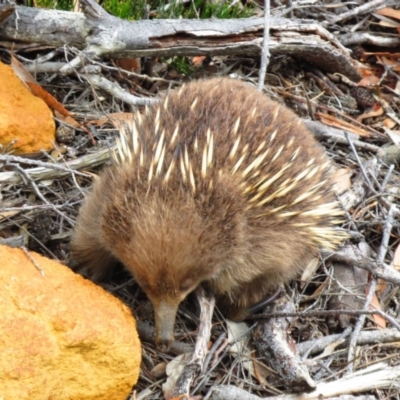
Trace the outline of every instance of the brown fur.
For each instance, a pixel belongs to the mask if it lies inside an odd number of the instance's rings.
[[[174,320],[177,306],[197,285],[205,284],[214,292],[226,313],[231,316],[241,316],[247,307],[259,301],[278,286],[293,279],[323,247],[334,248],[346,235],[334,229],[335,219],[342,213],[335,203],[327,159],[324,151],[294,113],[259,93],[247,84],[224,78],[193,82],[168,95],[167,99],[150,108],[140,118],[136,116],[133,132],[137,132],[138,146],[129,134],[121,143],[115,157],[116,163],[102,172],[81,210],[72,243],[72,257],[93,276],[100,278],[111,269],[116,260],[120,260],[133,275],[151,300],[157,313],[159,307],[170,309]],[[268,155],[246,174],[245,169],[268,149]],[[156,328],[160,342],[168,340],[159,336],[162,329],[156,319]],[[233,157],[228,157],[236,143],[237,150]],[[180,130],[175,140],[171,141],[177,126]],[[235,164],[242,158],[242,164],[235,169]]]

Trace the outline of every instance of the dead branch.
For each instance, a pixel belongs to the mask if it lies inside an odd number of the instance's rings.
[[[343,378],[329,382],[322,382],[317,385],[317,389],[309,393],[305,393],[289,395],[282,395],[263,398],[270,400],[315,400],[363,392],[380,388],[398,388],[400,383],[400,367],[392,367],[384,363],[378,363],[376,364],[343,377]],[[213,389],[212,400],[238,399],[255,400],[261,399],[257,396],[251,395],[240,389],[229,386],[219,386]]]
[[[385,363],[377,363],[366,368],[345,376],[343,378],[329,382],[322,382],[318,384],[316,390],[310,393],[306,393],[283,396],[281,399],[292,400],[316,400],[329,397],[338,396],[354,393],[360,393],[381,388],[398,388],[400,383],[400,369],[398,366],[392,367]],[[274,399],[280,400],[280,395]]]
[[[14,11],[15,13],[15,4],[3,4],[1,5],[0,6],[0,23],[7,19]]]
[[[32,164],[34,163],[41,166],[35,168],[25,169],[25,173],[33,180],[40,180],[53,179],[67,176],[79,169],[92,168],[101,165],[110,159],[110,149],[103,149],[94,153],[88,154],[70,161],[68,161],[63,164],[54,163],[54,164],[35,161],[14,156],[0,155],[0,161],[17,161],[26,164]],[[0,172],[0,183],[5,184],[13,184],[20,183],[22,180],[21,175],[14,171],[7,171],[5,172]]]
[[[85,14],[24,7],[16,7],[14,13],[6,19],[0,28],[0,40],[13,43],[32,44],[60,47],[65,45],[83,50],[88,55],[109,56],[115,58],[192,55],[232,55],[237,54],[260,55],[264,26],[264,18],[189,20],[157,20],[125,21],[108,14],[92,0],[82,0],[81,3]],[[269,52],[273,55],[287,55],[302,59],[326,71],[339,72],[356,81],[360,78],[347,51],[334,36],[313,21],[289,20],[282,18],[271,18],[270,25]],[[84,63],[84,57],[78,57],[71,62],[68,68],[64,68],[62,72],[67,74]]]
[[[244,390],[240,388],[230,385],[220,385],[212,389],[212,395],[211,400],[261,400],[262,398],[258,396],[251,394]],[[325,398],[327,400],[376,400],[376,397],[372,395],[357,396],[347,395],[343,395],[335,397]],[[262,399],[266,400],[289,400],[289,398],[283,395],[275,397],[268,397]]]
[[[398,342],[400,339],[400,331],[393,329],[381,329],[383,330],[371,331],[361,331],[357,338],[357,345],[360,346],[379,343],[383,344],[385,343]],[[306,352],[309,355],[317,354],[323,351],[327,347],[338,340],[342,334],[335,334],[297,344],[297,349],[302,357]],[[349,345],[349,340],[347,339],[341,344],[336,348],[344,348]]]
[[[254,331],[253,336],[253,341],[259,355],[264,359],[270,360],[273,369],[278,372],[280,376],[288,385],[306,387],[308,390],[313,389],[317,386],[310,376],[307,367],[297,354],[293,350],[291,343],[291,339],[288,335],[288,328],[291,318],[276,318],[278,319],[261,320]],[[294,312],[294,304],[285,297],[287,296],[282,296],[273,304],[273,309],[277,311],[290,312]]]

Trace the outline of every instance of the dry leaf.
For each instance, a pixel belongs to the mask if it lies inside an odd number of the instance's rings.
[[[303,286],[311,279],[318,267],[319,263],[319,259],[320,258],[316,257],[309,262],[307,266],[303,272],[301,276],[301,287],[305,287]]]
[[[392,141],[395,145],[399,145],[400,143],[400,131],[398,130],[392,130],[384,127],[384,130],[391,139]]]
[[[369,112],[361,114],[356,120],[360,122],[362,122],[362,120],[373,117],[375,117],[383,115],[384,111],[382,107],[380,106],[372,108]]]
[[[16,59],[11,52],[11,66],[14,72],[18,77],[30,90],[32,94],[40,98],[51,108],[58,111],[65,116],[69,116],[69,112],[64,108],[62,104],[57,101],[52,95],[45,90],[38,84],[30,73],[26,69],[23,64]]]
[[[399,94],[400,96],[400,81],[397,81],[395,87],[394,86],[394,90],[398,96]],[[399,33],[400,35],[400,32]]]
[[[392,8],[388,7],[384,8],[383,8],[375,12],[377,14],[396,19],[400,21],[400,10],[396,10]]]
[[[133,114],[131,113],[125,113],[122,112],[118,113],[113,113],[103,117],[99,119],[90,121],[90,124],[94,124],[100,126],[101,126],[107,123],[111,123],[116,129],[120,129],[122,124],[123,125],[127,125],[128,123],[128,127],[133,121]]]
[[[393,119],[389,118],[385,118],[383,121],[383,123],[385,127],[390,129],[394,128],[397,124]]]
[[[139,74],[141,71],[141,65],[140,58],[124,58],[122,59],[115,59],[114,61],[116,65],[125,70],[128,71],[134,72]]]
[[[382,329],[386,328],[386,321],[382,316],[377,314],[373,314],[372,317],[375,323],[378,328]],[[380,309],[380,304],[377,296],[375,295],[374,295],[371,302],[370,309],[370,310],[379,309]]]
[[[400,271],[400,245],[398,245],[395,251],[393,258],[392,264],[393,268],[397,271]]]
[[[376,13],[372,13],[379,21],[378,25],[385,27],[394,28],[396,28],[400,26],[400,23],[393,20],[384,16],[380,15]]]
[[[379,64],[384,65],[391,68],[392,70],[396,72],[400,72],[400,62],[399,64],[400,54],[398,53],[388,53],[390,54],[381,55],[377,55],[378,63]]]
[[[381,52],[376,51],[372,52],[365,52],[364,54],[367,56],[371,55],[379,58],[380,57],[384,57],[395,58],[395,59],[400,57],[400,53],[396,52],[391,52],[387,51]]]
[[[323,359],[333,354],[337,347],[344,343],[346,339],[340,339],[326,346],[322,354],[316,357],[314,360],[317,359]]]
[[[81,126],[82,125],[78,122],[71,116],[70,115],[66,116],[60,113],[56,110],[54,110],[54,114],[56,118],[75,128],[77,128]]]
[[[251,333],[246,323],[242,322],[235,322],[230,320],[226,320],[228,333],[228,339],[229,343],[235,343],[229,348],[229,353],[240,358],[241,359],[246,361],[242,362],[243,367],[249,371],[255,377],[255,373],[251,357],[252,349],[249,343],[250,341]]]
[[[58,111],[61,115],[65,116],[69,116],[69,113],[58,100],[55,99],[52,95],[42,88],[39,84],[30,82],[26,82],[32,93],[36,96],[40,98],[51,108]]]
[[[123,127],[128,127],[132,125],[133,121],[133,114],[129,113],[117,113],[109,115],[109,120],[112,125],[117,129],[119,130]]]
[[[357,69],[360,75],[364,77],[367,77],[372,75],[375,76],[381,76],[382,72],[382,70],[380,66],[372,66],[368,64],[361,64],[359,61],[357,64]]]
[[[358,86],[371,86],[375,85],[379,83],[380,79],[378,76],[372,74],[367,76],[366,76],[359,81],[357,85]]]
[[[23,64],[19,62],[15,56],[11,52],[11,66],[14,72],[21,81],[27,86],[27,82],[36,83],[36,82],[32,75],[26,69]]]
[[[371,135],[369,132],[361,128],[356,126],[352,123],[341,120],[331,115],[322,113],[315,113],[315,116],[319,118],[321,122],[325,124],[326,125],[345,130],[349,132],[357,134],[363,137],[370,137]]]
[[[56,148],[51,151],[50,155],[52,159],[58,162],[59,161],[63,159],[63,155],[67,153],[68,150],[66,146],[62,145],[56,145]]]
[[[96,125],[100,127],[104,125],[110,121],[108,116],[105,116],[98,119],[95,119],[88,122],[88,125]]]
[[[375,323],[378,328],[382,329],[386,328],[386,320],[381,316],[377,314],[373,314],[371,317]],[[381,306],[378,298],[376,294],[374,292],[369,309],[372,310],[381,310]],[[367,285],[365,289],[365,295],[367,296],[370,289],[370,285]]]
[[[328,287],[330,282],[328,278],[321,283],[319,285],[315,291],[310,295],[307,297],[310,301],[312,299],[317,299],[321,297],[322,294],[326,291]]]
[[[192,57],[192,62],[195,67],[197,67],[201,66],[206,57],[207,56],[194,56],[196,57]]]
[[[383,279],[379,278],[377,281],[377,285],[375,291],[378,296],[384,295],[383,294],[387,288],[388,284],[386,283],[388,282]]]
[[[397,22],[381,16],[381,18],[380,16],[381,21],[379,21],[378,25],[382,27],[389,28],[396,28],[400,27],[400,23]]]
[[[256,378],[261,385],[267,385],[268,383],[267,379],[271,374],[271,370],[266,367],[261,361],[253,356],[252,357],[253,365]]]
[[[336,262],[332,264],[331,283],[328,291],[331,295],[331,296],[328,302],[328,310],[336,310],[339,312],[337,315],[328,317],[328,322],[338,324],[343,328],[347,327],[352,325],[353,316],[345,314],[341,314],[340,310],[352,309],[357,310],[362,308],[364,303],[363,295],[365,294],[365,288],[368,283],[368,272],[348,263],[342,263]],[[350,254],[356,252],[355,248],[352,248],[348,247],[344,248],[344,252]],[[347,292],[353,294],[350,296],[342,295]]]
[[[333,177],[334,184],[335,186],[335,190],[339,195],[343,193],[351,188],[351,177],[353,173],[353,171],[349,168],[340,168],[342,169],[337,169]]]
[[[168,394],[174,388],[177,380],[181,375],[184,368],[188,362],[192,354],[185,353],[178,356],[173,359],[167,364],[166,369],[166,373],[168,377],[164,384],[163,382],[162,388],[165,398]]]
[[[22,211],[5,211],[0,213],[0,221],[4,219],[9,218],[16,215]]]

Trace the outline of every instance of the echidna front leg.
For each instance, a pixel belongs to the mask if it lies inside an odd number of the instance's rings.
[[[78,229],[74,236],[71,246],[69,265],[73,270],[95,281],[100,281],[110,275],[118,261],[97,241],[95,237],[85,234]]]
[[[235,321],[241,321],[247,317],[259,311],[268,304],[274,301],[279,296],[282,291],[282,286],[276,286],[272,292],[270,287],[266,289],[264,285],[260,284],[260,279],[255,279],[255,280],[242,287],[241,288],[240,292],[234,292],[227,296],[220,297],[218,300],[218,306],[226,317]]]
[[[277,299],[282,292],[283,291],[282,287],[278,287],[274,293],[270,294],[269,294],[264,298],[258,302],[250,306],[244,310],[246,315],[244,316],[248,316],[260,311],[267,305],[273,302]]]
[[[77,221],[71,243],[70,259],[69,264],[71,268],[96,281],[103,279],[109,275],[118,262],[105,245],[101,235],[101,212],[103,205],[96,186],[94,192],[90,194],[83,205]]]

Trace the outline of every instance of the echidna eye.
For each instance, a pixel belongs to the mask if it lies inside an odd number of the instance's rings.
[[[182,292],[186,292],[190,290],[193,287],[194,283],[191,279],[187,279],[180,283],[179,290]]]
[[[149,286],[146,281],[139,281],[137,280],[138,285],[139,285],[144,292],[147,292],[149,288]]]

